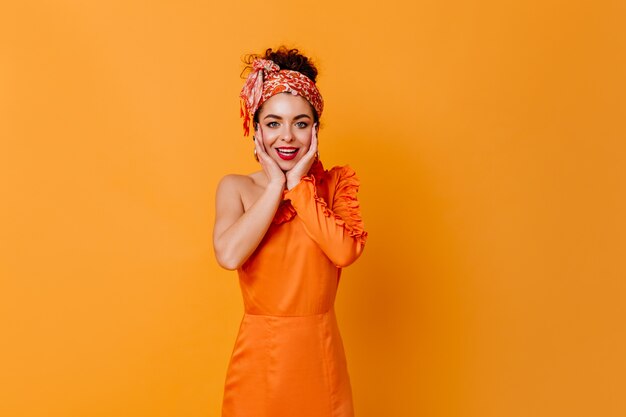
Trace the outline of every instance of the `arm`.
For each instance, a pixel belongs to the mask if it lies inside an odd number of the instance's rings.
[[[353,169],[346,166],[338,169],[338,177],[336,184],[332,211],[328,206],[327,202],[316,195],[315,177],[305,175],[296,186],[285,192],[285,198],[290,199],[292,205],[298,213],[298,217],[303,223],[307,234],[314,240],[333,263],[338,267],[345,267],[351,264],[361,255],[368,235],[364,230],[357,195],[359,181]]]
[[[241,199],[240,190],[240,184],[237,176],[228,175],[221,180],[216,194],[216,214],[213,238],[215,254],[219,264],[226,269],[234,270],[240,267],[256,249],[267,231],[282,199],[286,178],[280,168],[267,153],[263,144],[262,132],[260,128],[255,133],[254,141],[259,161],[269,181],[261,196],[245,213]]]
[[[213,235],[214,250],[218,263],[225,269],[234,270],[240,267],[255,250],[268,230],[282,197],[283,187],[280,183],[270,183],[257,201],[245,213],[239,191],[240,179],[232,175],[227,175],[219,183],[216,195],[216,214]]]

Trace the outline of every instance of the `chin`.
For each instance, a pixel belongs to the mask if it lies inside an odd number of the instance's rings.
[[[295,165],[298,161],[296,160],[287,161],[280,159],[274,159],[278,165],[283,171],[287,171],[294,167]]]
[[[281,161],[282,162],[278,163],[279,166],[283,172],[287,172],[288,171],[294,167],[295,163],[291,162]]]

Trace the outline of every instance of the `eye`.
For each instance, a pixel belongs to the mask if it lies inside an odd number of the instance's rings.
[[[301,128],[306,128],[308,125],[308,123],[304,122],[297,122],[296,125]]]
[[[277,127],[278,126],[278,122],[274,121],[270,121],[272,122],[267,123],[267,126],[271,128]]]

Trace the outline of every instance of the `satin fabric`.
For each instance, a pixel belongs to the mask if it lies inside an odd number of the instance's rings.
[[[342,268],[352,263],[361,255],[367,238],[356,196],[359,185],[355,172],[348,166],[334,167],[328,171],[323,168],[321,161],[317,160],[307,175],[293,189],[283,192],[283,199],[267,232],[257,249],[238,270],[245,311],[227,371],[222,410],[222,417],[354,417],[351,388],[343,345],[334,310],[334,303]]]

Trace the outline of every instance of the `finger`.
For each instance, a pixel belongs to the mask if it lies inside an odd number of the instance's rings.
[[[307,154],[312,156],[313,155],[317,152],[317,135],[315,129],[315,124],[312,130],[312,137],[310,146],[308,151]]]
[[[268,157],[267,153],[263,150],[262,146],[262,142],[256,137],[255,138],[255,148],[257,153],[257,157],[262,164],[266,162],[266,158],[268,158]]]
[[[259,146],[258,140],[255,135],[254,139],[255,151],[255,155],[258,163],[259,162],[262,166],[263,164],[263,155],[261,150]]]
[[[258,145],[258,140],[260,133],[258,127],[257,129],[255,124],[255,128],[253,136],[253,140],[255,144],[255,146]]]
[[[265,145],[263,139],[263,135],[262,130],[260,124],[257,124],[258,128],[259,138],[258,136],[259,145],[264,153],[267,154],[267,149],[266,151]]]
[[[259,159],[263,166],[270,166],[274,164],[275,163],[268,153],[264,149],[262,141],[260,141],[257,137],[257,155]]]
[[[317,151],[318,141],[317,131],[316,126],[317,128],[317,124],[316,122],[313,126],[312,140],[312,144],[315,148],[316,152]]]
[[[265,149],[264,149],[262,140],[255,136],[255,144],[257,151],[258,154],[260,155],[264,155],[266,154]]]
[[[263,134],[260,123],[257,123],[256,125],[256,129],[257,137],[261,143],[263,140]]]
[[[255,150],[256,149],[258,155],[261,151],[261,147],[260,149],[259,141],[256,135],[254,137]]]

